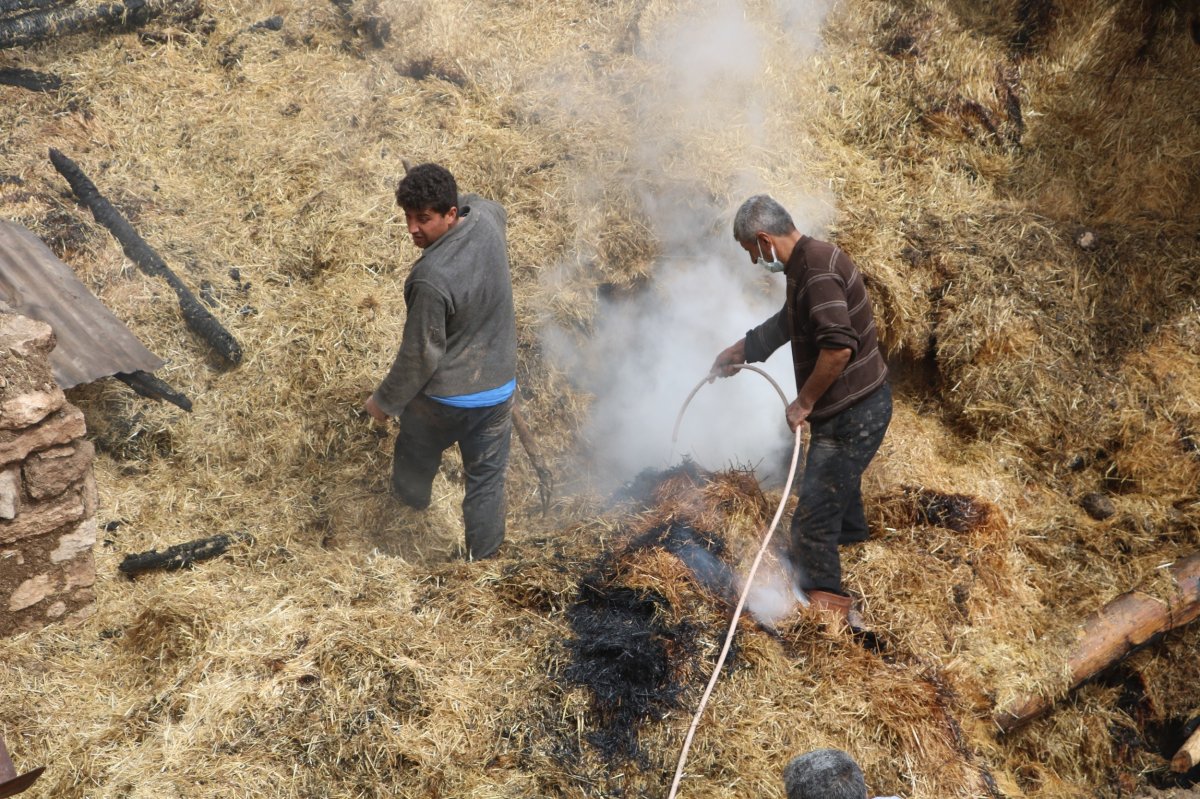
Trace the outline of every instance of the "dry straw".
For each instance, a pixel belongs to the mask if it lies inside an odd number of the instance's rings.
[[[74,392],[97,442],[103,530],[93,617],[0,642],[0,726],[19,763],[51,766],[31,797],[489,797],[663,796],[698,690],[714,659],[726,611],[671,553],[630,543],[675,520],[724,543],[722,560],[736,572],[754,550],[772,500],[740,471],[666,484],[645,504],[606,505],[570,481],[547,518],[539,516],[535,474],[519,451],[512,457],[509,543],[497,562],[459,562],[461,466],[448,457],[425,515],[401,509],[385,495],[391,438],[358,411],[397,346],[403,322],[402,282],[416,253],[398,224],[391,194],[404,158],[445,162],[465,186],[506,204],[519,321],[522,400],[532,428],[561,475],[586,474],[587,443],[577,437],[589,400],[541,355],[541,319],[588,331],[600,285],[636,292],[661,253],[638,188],[669,183],[713,214],[738,202],[748,171],[781,196],[828,192],[838,207],[832,233],[867,273],[898,391],[897,417],[866,482],[874,540],[845,552],[846,579],[886,648],[881,654],[794,617],[773,632],[746,621],[689,759],[687,797],[781,796],[781,766],[806,748],[841,746],[862,762],[872,791],[914,797],[1118,795],[1166,768],[1145,729],[1167,729],[1197,715],[1196,631],[1173,634],[1008,740],[995,736],[993,708],[1029,691],[1063,694],[1062,653],[1082,616],[1133,585],[1158,586],[1159,566],[1200,547],[1198,338],[1200,83],[1181,11],[1135,3],[841,3],[827,19],[824,49],[808,64],[771,54],[768,142],[746,163],[747,130],[715,127],[651,168],[631,157],[637,100],[607,91],[614,84],[668,96],[643,57],[685,8],[675,2],[414,4],[222,1],[194,23],[152,25],[152,35],[81,36],[1,56],[2,64],[59,73],[68,87],[46,95],[0,86],[0,212],[41,234],[167,364],[160,375],[195,399],[193,415],[143,401],[107,382]],[[668,661],[679,695],[637,722],[636,749],[606,757],[595,736],[606,718],[593,690],[570,678],[582,581],[598,572],[607,592],[656,607],[648,621],[693,635]],[[117,245],[72,202],[45,155],[51,145],[74,157],[189,284],[210,283],[216,313],[246,346],[239,369],[220,373],[182,325],[168,292],[125,262]],[[257,543],[186,573],[119,579],[121,554],[233,530],[254,533]],[[986,523],[952,525],[921,502],[960,493],[987,510]],[[1086,517],[1076,501],[1096,490],[1111,495],[1117,513],[1103,522]],[[280,13],[281,31],[250,27]],[[756,25],[771,12],[751,3]]]

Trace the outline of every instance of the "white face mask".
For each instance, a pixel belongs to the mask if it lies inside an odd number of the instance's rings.
[[[759,257],[755,257],[755,264],[762,267],[768,272],[775,273],[784,271],[786,264],[778,260],[773,244],[771,246],[772,260],[768,262],[762,255],[761,243],[758,244],[759,252]]]

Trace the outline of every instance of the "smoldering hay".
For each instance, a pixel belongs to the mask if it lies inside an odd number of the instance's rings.
[[[691,386],[706,375],[717,353],[783,307],[783,279],[765,275],[732,240],[731,221],[737,202],[766,188],[753,166],[778,138],[771,125],[779,100],[769,74],[767,50],[780,44],[788,59],[804,60],[816,51],[828,2],[772,3],[755,19],[737,1],[706,0],[699,8],[675,10],[637,47],[653,81],[634,88],[620,68],[609,76],[559,93],[551,82],[552,108],[574,124],[594,124],[602,118],[630,144],[616,170],[608,161],[585,162],[573,174],[583,209],[607,203],[613,177],[627,179],[623,211],[634,236],[657,242],[657,253],[646,252],[645,278],[601,294],[584,334],[554,316],[545,319],[543,337],[549,355],[592,399],[583,432],[592,452],[591,480],[608,490],[648,467],[664,468],[672,449],[665,436]],[[768,384],[748,374],[706,390],[691,409],[676,454],[689,454],[712,466],[750,464],[766,479],[781,479],[779,460],[786,460],[791,438]],[[589,271],[606,266],[613,230],[600,229],[595,240],[582,239],[542,277],[551,292],[587,279]],[[809,175],[807,196],[790,185],[781,195],[801,230],[821,236],[834,211],[827,188]],[[717,187],[713,167],[703,156],[682,159],[678,153],[710,149],[714,138],[726,139],[719,163],[739,165]],[[795,393],[786,351],[765,367],[788,392]]]
[[[591,335],[576,349],[560,331],[547,333],[548,349],[575,375],[581,388],[595,395],[583,433],[595,452],[595,469],[600,485],[610,490],[646,468],[665,468],[672,451],[672,431],[689,391],[706,376],[717,353],[782,306],[771,301],[783,295],[778,280],[752,282],[751,265],[712,260],[666,264],[643,294],[634,299],[601,303]],[[790,436],[781,406],[772,387],[758,375],[744,374],[706,386],[697,396],[682,419],[674,456],[688,455],[709,466],[752,464],[763,467],[763,474],[781,480],[780,463],[790,454]],[[768,367],[787,392],[793,387],[789,364],[777,358]]]

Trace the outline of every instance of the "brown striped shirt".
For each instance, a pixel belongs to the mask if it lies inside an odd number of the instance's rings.
[[[746,362],[763,361],[790,339],[798,393],[813,370],[821,349],[852,349],[852,357],[842,373],[816,403],[810,416],[813,421],[827,419],[867,398],[885,382],[887,367],[878,346],[875,323],[862,275],[848,255],[832,244],[802,235],[786,264],[787,292],[784,307],[765,322],[747,333],[745,346]]]

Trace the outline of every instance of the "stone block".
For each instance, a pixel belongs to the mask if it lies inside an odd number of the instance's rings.
[[[21,505],[21,482],[18,469],[14,468],[0,472],[0,519],[13,520],[20,511]]]
[[[97,520],[93,517],[84,519],[75,527],[59,537],[57,546],[50,554],[51,563],[61,563],[72,559],[84,552],[90,553],[97,537]]]
[[[82,438],[87,430],[83,414],[67,402],[61,389],[54,384],[48,357],[56,343],[49,325],[18,315],[0,314],[0,477],[0,636],[41,627],[48,623],[85,617],[94,598],[97,493],[92,466],[94,446]]]
[[[31,498],[38,500],[59,495],[85,476],[90,471],[94,455],[94,446],[84,438],[71,445],[54,447],[32,454],[25,462],[23,468],[26,490]]]
[[[72,597],[72,603],[80,608],[69,614],[64,621],[68,624],[79,624],[85,621],[95,613],[94,596],[89,591],[85,597],[85,592],[81,591],[78,596]]]
[[[94,556],[90,549],[82,552],[72,559],[55,564],[50,557],[61,545],[61,532],[56,532],[20,541],[19,556],[17,549],[0,549],[0,637],[27,630],[34,630],[53,622],[80,618],[87,606],[95,597],[94,588],[96,580]],[[63,603],[61,610],[54,605]]]
[[[95,584],[96,577],[94,555],[91,551],[69,563],[65,571],[66,585],[64,590],[69,591],[76,588],[89,588]]]
[[[16,314],[2,314],[0,318],[0,347],[8,350],[20,358],[48,357],[56,342],[52,328],[46,323]]]
[[[61,389],[52,385],[48,390],[31,390],[10,398],[6,398],[0,401],[0,429],[21,429],[38,423],[51,413],[61,408],[65,402],[65,397]]]
[[[74,406],[67,404],[49,416],[39,425],[19,431],[0,430],[0,465],[25,459],[30,453],[69,443],[84,436],[86,429],[84,417],[81,411]]]
[[[85,517],[85,508],[81,490],[71,490],[51,500],[40,503],[26,505],[21,514],[11,521],[0,521],[0,544],[8,544],[24,539],[49,533],[66,525],[76,523]]]
[[[56,586],[50,574],[41,574],[25,580],[18,587],[9,597],[8,608],[9,612],[16,612],[32,606],[40,602],[53,592]]]

